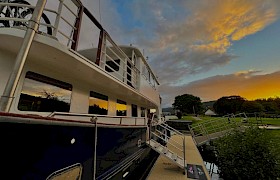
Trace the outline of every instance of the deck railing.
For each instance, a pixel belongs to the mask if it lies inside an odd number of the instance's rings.
[[[135,62],[135,59],[142,58],[136,56],[133,50],[130,55],[124,53],[122,49],[118,46],[117,46],[108,33],[104,30],[102,26],[90,12],[88,9],[81,4],[80,0],[47,0],[39,26],[38,33],[57,39],[60,43],[75,51],[78,51],[83,49],[96,48],[98,51],[92,51],[93,57],[94,58],[89,60],[96,64],[101,68],[119,80],[132,87],[138,90],[140,79],[140,72],[139,68]],[[16,4],[9,0],[0,0],[0,12],[2,12],[0,16],[0,27],[4,27],[24,29],[27,28],[37,2],[43,0],[36,0],[18,1]]]
[[[102,124],[116,125],[120,125],[137,126],[145,126],[147,125],[147,121],[146,118],[142,117],[136,117],[118,116],[103,115],[93,114],[76,113],[58,112],[54,112],[47,116],[50,117],[59,118],[72,117],[73,120],[76,120],[88,122],[92,122],[92,118],[96,118],[98,120],[97,122]]]

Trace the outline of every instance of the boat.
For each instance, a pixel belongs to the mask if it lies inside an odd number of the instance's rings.
[[[0,142],[1,176],[10,179],[122,179],[126,179],[148,154],[152,150],[146,143],[150,136],[149,132],[164,122],[161,109],[161,98],[158,90],[159,82],[141,51],[132,45],[123,46],[117,45],[108,33],[87,8],[78,0],[35,0],[31,1],[15,0],[2,0],[0,4],[0,96]],[[83,41],[89,41],[88,45]]]

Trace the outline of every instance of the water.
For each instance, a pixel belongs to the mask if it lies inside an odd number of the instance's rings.
[[[204,161],[204,165],[205,163],[206,168],[208,171],[211,178],[211,180],[223,180],[223,179],[219,177],[218,171],[218,167],[213,163],[211,163]]]
[[[223,179],[219,177],[218,165],[217,167],[215,163],[216,161],[216,156],[213,147],[209,145],[201,145],[203,146],[199,146],[198,148],[203,159],[207,170],[208,170],[210,176],[212,180],[221,180]]]

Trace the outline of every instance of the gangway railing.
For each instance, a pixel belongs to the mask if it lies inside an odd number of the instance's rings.
[[[185,173],[186,161],[186,153],[185,136],[184,134],[173,128],[164,123],[160,123],[162,124],[159,124],[155,127],[151,127],[149,132],[150,134],[148,139],[146,143],[153,149],[157,152],[169,159],[174,163],[178,165],[180,168],[184,169],[184,173]],[[178,138],[171,138],[171,136],[178,136]]]
[[[250,119],[249,118],[245,113],[241,113],[237,114],[229,114],[222,117],[218,117],[210,119],[206,121],[204,121],[195,125],[189,125],[190,132],[193,138],[197,145],[200,145],[210,141],[211,140],[221,137],[229,133],[230,133],[237,128],[242,129],[242,124],[245,123],[251,123]]]

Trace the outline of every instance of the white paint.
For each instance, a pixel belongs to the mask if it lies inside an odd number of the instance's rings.
[[[130,173],[128,171],[123,174],[123,178],[124,178]]]

